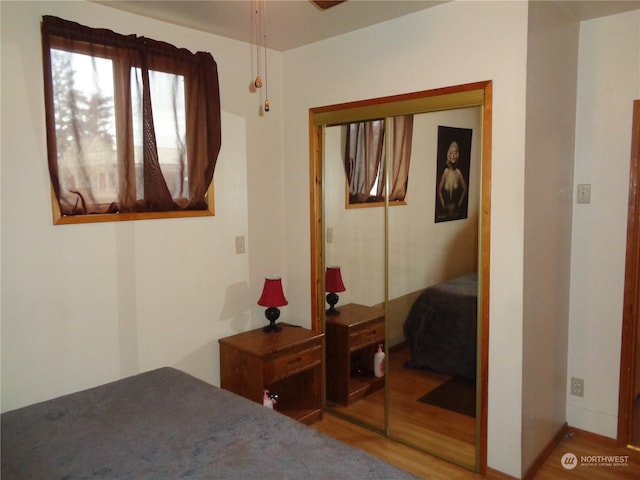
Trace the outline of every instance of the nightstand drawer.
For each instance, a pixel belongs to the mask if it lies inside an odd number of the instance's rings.
[[[379,342],[383,342],[385,337],[384,321],[381,318],[381,320],[369,323],[361,328],[350,329],[349,334],[349,349],[352,350],[358,349],[364,346]]]
[[[322,360],[322,346],[320,344],[315,346],[287,354],[269,361],[264,364],[264,376],[265,384],[269,384],[320,364]]]

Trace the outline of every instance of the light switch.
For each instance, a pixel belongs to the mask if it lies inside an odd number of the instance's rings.
[[[237,254],[241,254],[245,253],[245,237],[243,236],[236,236],[235,239],[236,248],[236,252]]]
[[[590,196],[591,184],[578,184],[577,189],[577,204],[590,204]]]

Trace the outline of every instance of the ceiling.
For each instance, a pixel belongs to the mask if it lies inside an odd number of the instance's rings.
[[[350,0],[325,10],[320,9],[308,0],[266,0],[267,36],[268,47],[280,51],[285,51],[359,29],[441,4],[447,1],[409,0]],[[255,14],[255,0],[174,1],[158,0],[93,0],[97,3],[147,17],[249,43],[255,42],[256,37]],[[580,21],[640,8],[640,0],[584,0],[556,1]],[[261,29],[259,36],[261,42],[264,36]]]

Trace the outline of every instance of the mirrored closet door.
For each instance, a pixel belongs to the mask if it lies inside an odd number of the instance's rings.
[[[486,413],[488,305],[490,121],[491,81],[474,84],[312,109],[310,117],[312,251],[313,327],[326,332],[326,410],[397,440],[469,468],[482,471],[486,466]],[[377,362],[384,353],[382,373]],[[335,271],[342,280],[335,285]],[[330,310],[332,301],[339,313]]]
[[[326,357],[326,392],[327,406],[335,412],[382,431],[385,425],[385,379],[381,372],[374,372],[374,358],[380,345],[384,349],[385,339],[384,307],[386,274],[385,269],[385,215],[384,204],[371,202],[368,195],[351,193],[346,178],[344,156],[346,141],[353,141],[355,157],[366,151],[376,139],[370,123],[365,123],[362,129],[356,128],[350,133],[348,125],[326,126],[324,137],[324,181],[325,189],[323,206],[325,229],[324,251],[325,259],[325,289],[331,295],[331,275],[339,268],[343,290],[333,312],[327,301],[325,313]],[[372,181],[365,178],[369,172],[361,165],[361,171],[352,173],[353,182],[353,190],[374,191],[378,186],[369,187]],[[371,176],[382,171],[378,169]]]
[[[477,293],[481,152],[482,107],[469,107],[414,115],[409,182],[404,205],[389,209],[387,226],[388,292],[386,321],[389,334],[389,391],[393,393],[388,406],[389,430],[390,436],[466,465],[475,465],[476,447]]]

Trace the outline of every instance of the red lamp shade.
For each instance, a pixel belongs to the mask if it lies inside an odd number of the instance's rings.
[[[325,277],[325,290],[328,292],[342,292],[346,290],[342,280],[340,268],[339,266],[331,266],[327,267]]]
[[[258,301],[258,305],[269,307],[276,307],[288,305],[288,302],[284,295],[280,277],[266,277],[261,297]]]

